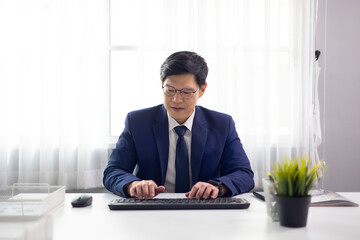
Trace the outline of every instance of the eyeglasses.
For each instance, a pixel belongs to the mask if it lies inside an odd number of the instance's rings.
[[[164,94],[170,97],[175,96],[177,91],[179,91],[182,98],[187,99],[192,98],[194,94],[199,88],[198,89],[194,91],[193,89],[186,89],[186,88],[179,90],[177,90],[173,87],[166,85],[164,86],[162,86],[162,87]]]

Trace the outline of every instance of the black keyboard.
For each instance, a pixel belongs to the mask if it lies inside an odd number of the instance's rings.
[[[161,198],[155,199],[141,200],[133,198],[121,198],[112,200],[108,205],[111,210],[149,210],[180,209],[241,209],[245,209],[249,208],[250,204],[248,201],[242,198],[219,198],[213,199],[201,200],[182,198]]]

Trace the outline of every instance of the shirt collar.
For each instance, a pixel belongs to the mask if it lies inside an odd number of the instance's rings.
[[[189,131],[193,130],[192,129],[193,122],[196,108],[195,107],[193,112],[190,116],[185,122],[182,126],[186,126]],[[167,113],[168,117],[169,128],[169,132],[174,128],[180,125],[180,124]]]

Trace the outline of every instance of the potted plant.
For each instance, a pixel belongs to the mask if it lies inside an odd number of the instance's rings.
[[[324,168],[322,161],[319,162],[312,167],[312,161],[304,157],[300,160],[297,156],[294,160],[286,157],[282,163],[278,162],[272,166],[272,170],[269,174],[269,177],[273,184],[276,196],[276,201],[278,206],[280,223],[282,226],[295,227],[302,227],[306,226],[309,205],[311,198],[309,192],[313,186],[315,180],[319,179]]]

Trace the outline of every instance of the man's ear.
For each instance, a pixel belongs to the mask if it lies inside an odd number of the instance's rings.
[[[202,97],[205,92],[207,86],[207,82],[204,82],[206,83],[202,85],[199,90],[199,98]]]

